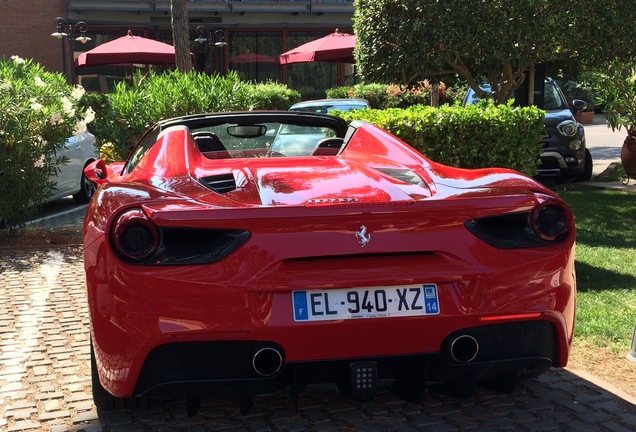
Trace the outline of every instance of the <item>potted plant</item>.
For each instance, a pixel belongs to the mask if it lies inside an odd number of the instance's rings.
[[[626,174],[630,177],[636,179],[636,66],[618,61],[614,61],[607,66],[604,73],[596,75],[594,85],[598,100],[604,104],[604,113],[608,126],[613,130],[620,130],[624,127],[627,133],[621,152],[621,160]]]
[[[593,123],[594,115],[595,113],[593,108],[588,105],[586,109],[582,111],[579,111],[575,113],[575,118],[579,123],[584,124],[591,124]]]
[[[586,110],[576,112],[575,117],[578,122],[582,124],[589,124],[593,123],[593,117],[594,119],[596,96],[592,81],[583,77],[583,79],[576,81],[568,81],[563,84],[562,89],[568,100],[570,102],[575,99],[579,99],[584,101],[588,104]]]

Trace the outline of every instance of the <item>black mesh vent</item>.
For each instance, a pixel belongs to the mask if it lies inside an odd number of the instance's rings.
[[[208,188],[212,190],[217,193],[222,194],[232,191],[236,189],[236,183],[234,177],[232,173],[225,174],[221,174],[208,177],[201,178],[200,181]]]
[[[539,168],[542,169],[560,169],[559,160],[558,162],[557,158],[550,156],[546,156],[548,157],[541,157],[541,163]]]

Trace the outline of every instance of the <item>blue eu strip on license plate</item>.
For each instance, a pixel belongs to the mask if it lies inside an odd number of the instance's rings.
[[[294,320],[299,322],[314,321],[371,318],[381,318],[440,314],[440,309],[437,288],[436,284],[424,284],[383,287],[373,287],[329,290],[315,290],[293,291],[292,296]]]

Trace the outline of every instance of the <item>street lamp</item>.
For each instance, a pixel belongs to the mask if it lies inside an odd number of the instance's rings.
[[[91,40],[86,34],[88,27],[84,21],[80,21],[74,24],[67,23],[65,19],[61,17],[56,17],[54,21],[57,30],[50,35],[61,41],[62,50],[63,70],[65,75],[67,75],[67,66],[65,44],[64,39],[66,36],[71,43],[71,50],[74,51],[74,42],[78,41],[84,44]],[[73,80],[73,70],[71,70],[71,83]],[[79,32],[79,36],[74,38],[73,36]]]
[[[203,26],[198,26],[196,29],[198,36],[194,41],[198,43],[210,42],[210,53],[211,61],[214,59],[215,55],[213,48],[213,46],[221,47],[220,57],[218,65],[218,69],[221,74],[224,70],[223,58],[224,48],[227,44],[225,41],[225,35],[224,30],[220,29],[213,32],[207,32],[207,29]]]

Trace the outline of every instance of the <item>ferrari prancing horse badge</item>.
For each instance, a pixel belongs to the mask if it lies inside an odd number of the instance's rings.
[[[359,239],[360,245],[361,243],[363,248],[366,244],[370,241],[371,237],[371,233],[367,231],[367,227],[363,225],[362,225],[359,230],[359,231],[355,233],[355,236]]]

